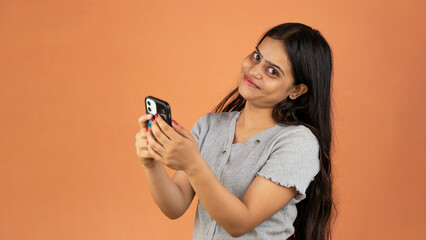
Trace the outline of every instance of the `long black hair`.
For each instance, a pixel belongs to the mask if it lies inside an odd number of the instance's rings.
[[[297,204],[298,215],[294,223],[295,233],[289,238],[295,240],[316,240],[331,239],[331,221],[336,209],[333,199],[331,163],[330,152],[332,142],[331,101],[331,79],[333,70],[332,63],[332,53],[329,45],[319,31],[300,23],[285,23],[273,27],[265,33],[257,45],[261,43],[266,36],[277,40],[281,40],[291,63],[294,80],[294,85],[305,84],[309,91],[293,100],[288,97],[273,108],[272,116],[275,122],[288,125],[303,125],[309,128],[316,137],[319,143],[319,149],[320,171],[311,183],[306,192],[306,198]],[[244,108],[246,101],[238,92],[237,87],[223,99],[215,108],[213,112],[223,112],[240,111]]]

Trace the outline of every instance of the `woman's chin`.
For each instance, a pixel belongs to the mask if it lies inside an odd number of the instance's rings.
[[[248,100],[254,97],[255,93],[254,94],[253,90],[243,83],[239,85],[238,91],[241,96],[246,100]]]

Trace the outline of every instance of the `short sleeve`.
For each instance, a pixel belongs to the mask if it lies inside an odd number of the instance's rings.
[[[205,130],[206,123],[206,119],[207,115],[204,115],[196,122],[191,130],[191,134],[192,134],[199,148],[200,151],[201,147],[201,141],[200,143],[203,133],[203,127]]]
[[[300,201],[306,198],[306,190],[311,182],[319,171],[319,147],[317,139],[309,129],[303,126],[297,126],[296,128],[285,134],[279,139],[273,147],[270,155],[265,164],[257,174],[260,176],[270,180],[285,187],[295,187],[298,193],[295,197],[295,199]]]

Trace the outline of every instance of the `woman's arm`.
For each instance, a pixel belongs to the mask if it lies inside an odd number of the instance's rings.
[[[181,171],[177,171],[172,180],[169,176],[160,162],[154,160],[148,150],[147,134],[148,130],[146,122],[152,118],[151,114],[146,114],[141,116],[138,121],[141,128],[140,130],[136,135],[136,152],[144,167],[145,173],[152,196],[154,200],[166,216],[173,219],[180,217],[187,209],[191,202],[195,194],[185,174]]]
[[[168,175],[162,163],[157,162],[151,167],[144,166],[144,170],[151,194],[154,200],[164,214],[171,219],[175,219],[178,218],[184,214],[192,201],[195,194],[184,172],[180,171],[176,171],[172,180]]]
[[[203,159],[191,134],[179,125],[173,123],[173,128],[167,125],[160,117],[153,121],[152,130],[158,141],[154,140],[151,131],[148,134],[149,145],[148,149],[154,159],[163,163],[171,168],[184,171],[187,177],[203,206],[213,219],[219,224],[233,237],[240,236],[248,232],[277,212],[297,194],[295,188],[286,188],[262,177],[256,177],[241,200],[236,197],[224,187],[218,180]]]
[[[235,237],[240,236],[250,231],[258,225],[276,213],[294,197],[297,193],[294,187],[288,188],[282,186],[262,177],[257,176],[251,184],[241,200],[236,197],[225,188],[218,180],[210,169],[202,159],[193,162],[198,163],[185,171],[191,184],[203,206],[213,219],[225,229],[231,236]]]

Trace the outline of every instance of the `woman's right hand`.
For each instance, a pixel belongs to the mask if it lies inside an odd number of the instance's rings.
[[[155,166],[156,162],[152,157],[148,150],[147,131],[148,131],[147,122],[153,118],[154,117],[150,114],[145,114],[138,119],[139,124],[141,129],[140,130],[136,135],[136,144],[135,142],[136,152],[138,157],[144,166],[149,168]]]

